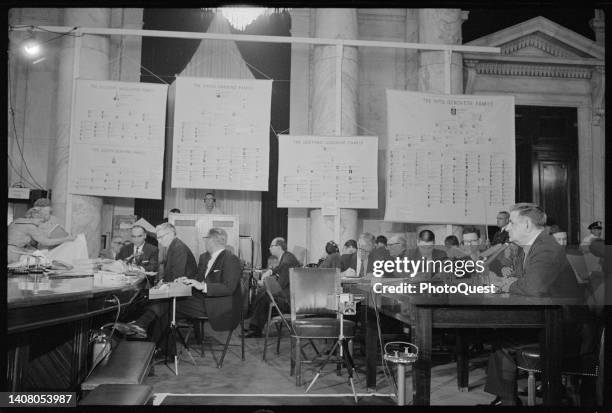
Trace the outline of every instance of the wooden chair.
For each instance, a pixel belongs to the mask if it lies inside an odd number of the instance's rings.
[[[297,350],[302,348],[301,341],[305,339],[309,340],[318,339],[338,339],[340,328],[340,321],[337,316],[337,308],[332,308],[335,304],[339,286],[339,269],[291,268],[290,274],[291,317],[292,337],[291,367],[295,372],[297,386],[301,386],[301,364],[307,360],[302,360],[302,352]],[[352,342],[355,324],[352,320],[344,320],[344,336]],[[298,318],[303,314],[311,314],[316,316],[307,318]]]

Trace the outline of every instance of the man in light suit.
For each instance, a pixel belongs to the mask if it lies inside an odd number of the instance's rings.
[[[146,230],[142,226],[134,225],[131,229],[131,236],[132,244],[126,245],[122,247],[117,255],[116,259],[125,261],[126,263],[141,266],[145,271],[154,272],[158,271],[158,254],[159,256],[158,248],[145,242],[146,236]]]
[[[520,270],[522,277],[510,276],[496,279],[495,283],[502,291],[524,296],[541,297],[577,297],[580,292],[577,282],[566,256],[565,250],[544,230],[547,218],[545,212],[535,204],[522,203],[511,206],[509,229],[509,240],[519,245],[522,249],[524,259]],[[490,355],[488,366],[487,379],[484,390],[497,396],[490,405],[513,405],[520,404],[517,394],[516,381],[516,363],[513,354],[521,343],[509,335],[504,335],[502,330],[499,334],[499,349]],[[563,342],[568,353],[581,344],[568,339]],[[571,333],[576,337],[576,329],[572,328]],[[567,326],[573,320],[564,320]],[[570,332],[566,326],[566,332]]]
[[[233,330],[240,321],[242,302],[242,294],[240,282],[242,274],[239,258],[226,249],[227,237],[226,231],[220,228],[210,228],[205,240],[206,252],[200,256],[197,273],[194,278],[180,277],[177,280],[193,287],[193,295],[179,300],[177,304],[177,317],[190,317],[208,316],[211,327],[217,331],[226,331]]]

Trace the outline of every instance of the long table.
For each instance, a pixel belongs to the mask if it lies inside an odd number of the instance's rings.
[[[419,356],[413,367],[413,403],[417,405],[430,405],[432,328],[460,329],[489,328],[501,329],[514,328],[531,328],[544,329],[542,360],[543,401],[545,405],[559,404],[561,383],[560,367],[563,341],[562,322],[562,305],[579,305],[576,299],[560,299],[527,297],[508,294],[475,294],[467,296],[460,294],[405,294],[373,293],[370,280],[352,281],[343,283],[345,291],[368,296],[367,306],[361,306],[366,311],[365,318],[366,330],[365,336],[366,352],[367,387],[376,387],[377,347],[377,328],[374,310],[375,305],[379,312],[410,326],[414,343],[419,347]],[[457,378],[459,391],[467,391],[469,376],[467,350],[467,344],[458,330]]]
[[[40,390],[76,390],[87,372],[89,364],[88,358],[90,345],[89,332],[112,313],[117,311],[119,305],[110,298],[118,297],[122,309],[132,303],[146,283],[144,276],[132,278],[130,283],[112,282],[96,279],[91,275],[87,276],[49,279],[33,281],[31,277],[21,276],[9,276],[7,280],[7,320],[8,366],[7,377],[11,391]]]

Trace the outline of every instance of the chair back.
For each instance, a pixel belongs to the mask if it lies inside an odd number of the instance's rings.
[[[337,296],[340,277],[339,269],[335,268],[326,269],[314,268],[291,268],[289,276],[290,278],[290,291],[291,319],[295,321],[297,314],[312,314],[323,315],[336,314],[337,304]]]

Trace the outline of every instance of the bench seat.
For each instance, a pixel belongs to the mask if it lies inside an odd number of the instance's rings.
[[[155,349],[155,344],[151,342],[139,341],[121,341],[115,350],[111,354],[107,363],[105,366],[98,366],[85,382],[81,384],[81,390],[92,390],[103,384],[141,384],[148,373],[150,368]]]
[[[79,403],[79,405],[146,405],[153,394],[153,390],[152,386],[139,384],[101,384],[85,396]]]

